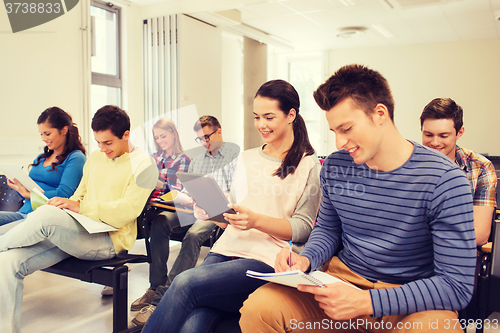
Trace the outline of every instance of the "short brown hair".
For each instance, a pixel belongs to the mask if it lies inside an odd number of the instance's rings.
[[[212,129],[217,129],[221,128],[221,126],[218,120],[213,116],[208,115],[204,115],[197,120],[193,128],[195,132],[201,129],[206,126],[210,126],[214,128]]]
[[[378,72],[361,65],[351,64],[342,67],[324,83],[317,88],[313,95],[318,106],[323,110],[328,111],[344,99],[349,97],[369,116],[372,114],[377,104],[384,104],[387,108],[391,119],[394,123],[394,102],[392,94],[386,79]]]
[[[121,139],[126,131],[130,131],[130,119],[126,112],[117,106],[111,105],[107,105],[100,108],[94,115],[92,120],[91,127],[94,132],[97,132],[109,130],[117,137]]]
[[[422,113],[420,117],[421,129],[422,129],[424,121],[427,119],[449,119],[453,120],[455,128],[457,135],[463,125],[463,108],[450,98],[435,98],[425,106]]]

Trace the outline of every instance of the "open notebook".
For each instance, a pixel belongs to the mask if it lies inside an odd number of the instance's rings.
[[[264,280],[292,287],[297,287],[299,284],[316,286],[325,287],[325,285],[340,282],[350,286],[356,289],[360,289],[339,279],[333,276],[323,272],[319,271],[314,271],[308,274],[298,270],[284,272],[274,273],[263,273],[247,270],[246,275],[250,277]]]
[[[114,231],[118,230],[118,229],[100,221],[96,221],[86,216],[72,211],[67,209],[62,209],[71,216],[85,228],[90,234],[103,232]],[[46,203],[48,199],[42,192],[35,188],[31,192],[31,199],[30,199],[33,210],[35,210]]]
[[[0,163],[0,174],[4,174],[8,179],[13,180],[14,178],[18,180],[26,189],[30,191],[35,188],[39,190],[39,191],[43,191],[41,187],[26,174],[19,166],[15,164],[5,163]]]

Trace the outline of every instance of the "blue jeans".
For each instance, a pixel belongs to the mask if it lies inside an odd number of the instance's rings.
[[[185,271],[177,276],[144,327],[142,332],[188,332],[192,333],[203,332],[209,332],[215,327],[223,312],[237,312],[249,295],[259,287],[267,282],[245,276],[246,270],[252,270],[270,273],[275,271],[272,267],[259,260],[234,257],[229,257],[210,252],[201,266]]]
[[[0,226],[19,220],[25,219],[27,215],[27,214],[16,212],[11,212],[1,211],[0,214]]]
[[[19,332],[23,291],[23,281],[24,277],[36,271],[50,266],[66,258],[70,255],[87,260],[102,260],[111,258],[115,256],[114,248],[108,233],[89,234],[82,226],[65,212],[53,206],[44,205],[28,215],[25,221],[19,224],[0,237],[0,332]]]

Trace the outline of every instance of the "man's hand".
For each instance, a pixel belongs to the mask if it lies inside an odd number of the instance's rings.
[[[315,299],[319,302],[319,306],[324,310],[326,315],[335,320],[349,320],[360,316],[373,314],[371,298],[370,294],[368,290],[359,290],[343,283],[338,282],[331,284],[324,288],[305,285],[298,285],[298,291],[307,292],[315,295]]]
[[[27,199],[30,199],[30,191],[25,188],[15,177],[12,181],[9,179],[7,179],[7,185],[11,188],[18,192],[21,196]]]
[[[277,254],[275,262],[275,272],[281,272],[293,270],[299,270],[304,272],[309,269],[310,265],[309,259],[305,257],[292,252],[292,263],[291,268],[289,262],[289,248],[282,248],[282,250]]]
[[[74,212],[78,213],[80,208],[80,203],[79,201],[75,201],[64,198],[58,197],[54,197],[50,199],[47,202],[48,205],[52,205],[58,208],[64,209],[68,209]]]

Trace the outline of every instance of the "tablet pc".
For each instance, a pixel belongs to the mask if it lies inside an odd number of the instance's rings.
[[[18,165],[14,164],[4,163],[0,163],[0,174],[4,174],[8,179],[13,180],[15,177],[29,192],[34,188],[36,188],[43,193],[45,191],[41,187],[26,174]]]
[[[222,214],[226,212],[236,214],[234,210],[227,207],[228,201],[225,195],[217,183],[212,176],[208,175],[189,173],[178,171],[176,175],[189,194],[193,199],[197,206],[205,210],[210,217],[206,220],[210,220],[224,223],[228,223],[224,218]]]

